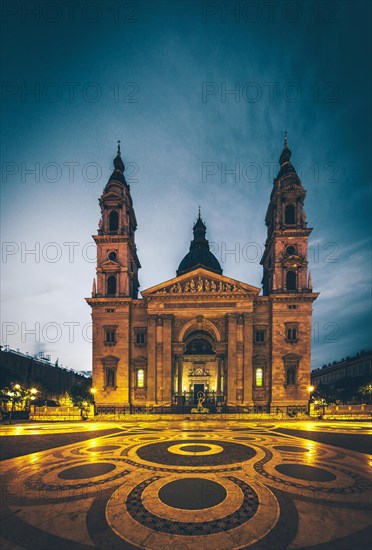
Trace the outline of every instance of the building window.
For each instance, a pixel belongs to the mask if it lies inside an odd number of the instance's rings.
[[[291,365],[287,367],[286,374],[286,382],[287,386],[296,385],[296,379],[297,369],[296,365]]]
[[[136,344],[139,345],[144,345],[146,342],[146,336],[144,332],[137,332],[136,335]]]
[[[290,245],[286,247],[286,254],[289,256],[294,255],[296,252],[296,248],[292,245]]]
[[[105,386],[108,387],[114,387],[116,386],[115,381],[115,368],[113,367],[106,367],[105,370]]]
[[[110,212],[109,217],[109,230],[112,231],[117,231],[119,226],[119,216],[117,211],[115,210],[114,210]]]
[[[117,260],[117,255],[116,251],[112,251],[108,253],[108,258],[111,262],[112,261],[116,262]]]
[[[136,379],[137,377],[136,384],[137,388],[144,388],[145,386],[145,373],[144,369],[141,368],[137,370],[137,372]]]
[[[294,271],[288,271],[286,274],[286,289],[289,290],[296,290],[297,286],[296,281],[296,272]]]
[[[113,274],[112,276],[109,276],[107,280],[107,294],[110,295],[116,295],[116,278]]]
[[[107,313],[115,313],[116,310],[112,308],[106,308],[105,311]]]
[[[111,329],[105,329],[105,343],[107,344],[111,344],[116,343],[116,331],[117,330],[109,328]]]
[[[283,357],[284,367],[284,386],[297,386],[298,382],[298,370],[301,359],[301,356],[292,353],[287,355]]]
[[[265,343],[266,339],[266,330],[264,329],[256,329],[255,332],[255,343]]]
[[[298,309],[298,305],[288,305],[288,309],[295,310],[293,309]]]
[[[298,325],[296,324],[286,324],[286,329],[285,327],[286,335],[286,340],[289,342],[297,342],[298,340]]]
[[[259,367],[255,369],[255,385],[257,388],[263,386],[263,368]]]
[[[292,204],[288,204],[285,209],[285,224],[291,225],[295,225],[296,221],[295,220],[295,206]]]

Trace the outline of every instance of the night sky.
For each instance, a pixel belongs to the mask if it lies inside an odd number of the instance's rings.
[[[136,237],[142,268],[139,275],[142,290],[173,277],[181,260],[187,252],[199,204],[207,227],[207,237],[226,275],[259,287],[263,270],[259,263],[266,236],[265,215],[286,129],[294,163],[308,192],[305,205],[309,227],[313,227],[309,256],[314,290],[322,293],[314,305],[312,367],[317,367],[370,347],[370,247],[371,165],[370,100],[371,88],[371,2],[252,2],[152,1],[148,2],[86,1],[3,1],[1,5],[2,33],[2,183],[2,343],[32,354],[43,350],[65,366],[79,370],[91,369],[90,309],[83,298],[90,296],[95,269],[92,235],[96,233],[100,213],[97,201],[112,171],[117,142],[119,138],[138,222]]]

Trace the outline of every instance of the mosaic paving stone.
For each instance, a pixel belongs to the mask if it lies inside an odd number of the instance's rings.
[[[164,503],[173,507],[188,510],[198,510],[212,507],[222,502],[226,497],[227,493],[225,488],[220,484],[205,478],[184,478],[168,483],[161,488],[158,494],[159,499]]]
[[[242,422],[202,422],[205,429],[199,430],[195,421],[169,422],[127,423],[125,435],[118,425],[114,433],[101,430],[101,438],[93,426],[86,425],[85,441],[71,443],[68,438],[75,425],[66,426],[66,445],[2,463],[1,483],[5,490],[0,543],[2,549],[59,550],[165,550],[169,548],[176,550],[316,550],[366,550],[370,545],[370,509],[371,489],[367,456],[307,439],[311,422],[264,425]],[[344,439],[348,437],[347,430],[356,432],[357,426],[323,423],[312,423],[326,437],[337,432],[339,425]],[[30,435],[19,436],[24,428],[7,426],[0,429],[15,441]],[[297,437],[267,429],[272,426],[277,430],[283,426],[288,429],[298,425]],[[47,430],[61,436],[61,424]],[[44,426],[34,426],[41,433],[47,431]],[[367,435],[366,423],[359,428]]]

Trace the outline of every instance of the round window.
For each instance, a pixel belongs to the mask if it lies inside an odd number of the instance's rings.
[[[117,253],[114,251],[110,251],[108,255],[108,259],[112,261],[116,261],[117,259]]]
[[[290,245],[291,246],[287,246],[286,251],[287,255],[292,255],[296,253],[296,250],[294,246]]]

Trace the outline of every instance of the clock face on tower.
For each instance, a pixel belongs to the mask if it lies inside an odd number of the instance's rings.
[[[290,245],[291,246],[287,246],[286,250],[286,254],[289,256],[295,254],[296,252],[296,250],[294,246]]]
[[[112,251],[108,253],[108,259],[112,261],[117,261],[117,253],[114,251]]]

